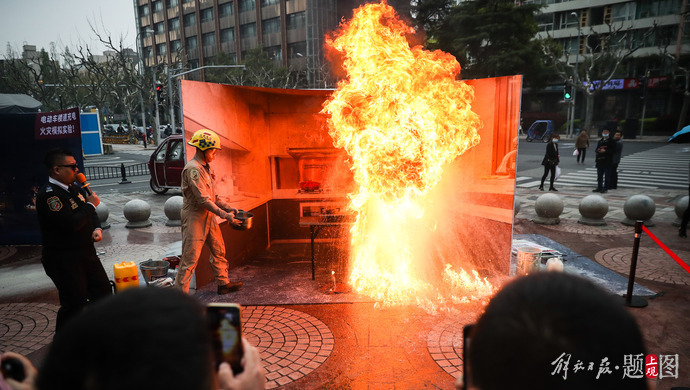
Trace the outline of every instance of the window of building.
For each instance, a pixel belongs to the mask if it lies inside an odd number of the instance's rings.
[[[165,32],[165,27],[163,23],[164,22],[154,23],[154,30],[156,34],[164,34]]]
[[[182,0],[182,2],[183,4],[192,3],[195,1],[193,0]]]
[[[171,50],[173,52],[178,52],[181,48],[181,41],[179,40],[175,40],[170,42]]]
[[[152,3],[152,8],[153,12],[158,12],[163,11],[163,5],[161,0],[158,0]]]
[[[185,14],[184,17],[184,23],[185,27],[195,26],[196,24],[196,17],[195,13],[191,13],[189,14]]]
[[[185,39],[185,46],[188,51],[193,51],[198,50],[198,40],[196,36],[192,36]]]
[[[636,3],[637,18],[644,18],[667,15],[678,13],[678,11],[681,7],[681,0],[653,0],[649,1],[640,1]]]
[[[139,16],[141,17],[150,15],[149,14],[149,7],[148,5],[144,5],[139,7]]]
[[[293,43],[288,45],[288,50],[289,58],[302,58],[306,56],[306,41],[302,41],[304,42],[299,42]]]
[[[280,0],[261,0],[261,6],[264,7],[270,6],[272,5],[276,5],[280,3]]]
[[[202,38],[203,46],[215,46],[216,42],[215,32],[209,32],[211,33],[206,33],[202,35]]]
[[[219,16],[222,17],[230,16],[234,15],[234,5],[233,1],[228,3],[221,4],[218,6],[219,10]]]
[[[630,3],[614,4],[612,7],[612,22],[617,22],[629,20],[632,20],[635,14],[635,3],[629,2]]]
[[[239,12],[245,12],[255,10],[256,6],[255,0],[239,0],[238,7],[239,5]]]
[[[157,44],[156,47],[156,51],[158,55],[163,55],[167,54],[167,47],[165,43],[161,43],[163,44]]]
[[[306,16],[304,11],[290,14],[286,15],[286,26],[287,30],[300,29],[305,27],[306,23]]]
[[[168,20],[168,29],[172,31],[173,30],[179,30],[180,26],[179,18],[177,17],[176,17]]]
[[[207,22],[212,22],[214,17],[213,14],[213,8],[207,8],[200,11],[200,18],[202,23]]]
[[[240,32],[241,38],[257,37],[256,23],[255,22],[253,23],[245,24],[240,26]]]
[[[282,61],[282,56],[281,47],[282,46],[278,45],[277,46],[265,47],[263,51],[267,54],[268,58],[274,61]]]
[[[538,30],[541,32],[545,32],[543,31],[549,32],[553,30],[554,21],[554,17],[552,13],[548,14],[542,14],[537,14],[535,17],[536,21],[538,25]]]
[[[166,8],[173,8],[178,6],[178,0],[166,0]]]
[[[277,18],[272,18],[262,21],[262,34],[280,33],[280,27],[281,29],[280,21],[280,17],[275,17]]]
[[[571,12],[561,12],[559,15],[559,29],[572,28],[576,28],[580,22],[580,17],[578,12],[578,16],[573,16]],[[582,10],[579,12],[587,12],[586,10]]]
[[[223,29],[220,31],[220,35],[221,43],[234,42],[235,40],[235,33],[234,28],[229,28],[227,29]]]

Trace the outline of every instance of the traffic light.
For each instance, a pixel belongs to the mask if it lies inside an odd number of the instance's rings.
[[[155,88],[155,95],[156,101],[160,104],[162,104],[164,99],[163,92],[163,84],[161,83],[156,83]]]
[[[643,76],[644,77],[641,77],[639,81],[640,85],[640,99],[644,100],[646,98],[647,94],[648,82],[647,77]]]
[[[571,81],[566,81],[564,85],[564,88],[563,97],[565,101],[571,101],[573,97],[573,86]]]

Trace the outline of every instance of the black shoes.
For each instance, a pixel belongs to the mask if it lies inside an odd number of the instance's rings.
[[[544,191],[544,189],[543,184],[539,186],[539,190]]]
[[[549,191],[553,191],[557,192],[558,190],[553,187],[551,187],[550,186]]]
[[[229,282],[229,283],[223,286],[218,286],[217,291],[218,295],[222,295],[240,290],[244,283],[240,282]]]
[[[680,228],[679,231],[679,237],[686,238],[687,238],[687,236],[686,229]]]
[[[607,189],[603,189],[597,188],[593,190],[592,191],[592,192],[607,193],[608,191]]]

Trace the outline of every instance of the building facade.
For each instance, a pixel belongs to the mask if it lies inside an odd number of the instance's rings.
[[[231,62],[241,64],[249,51],[260,46],[276,64],[297,70],[306,71],[309,87],[329,87],[329,78],[323,56],[324,37],[327,32],[335,29],[342,18],[350,18],[353,9],[366,1],[344,0],[134,0],[142,55],[146,67],[163,63],[172,64],[182,62],[190,69],[211,65],[219,52],[229,56]],[[392,2],[402,14],[409,15],[409,1]]]
[[[687,7],[687,0],[624,0],[529,0],[524,2],[544,5],[537,19],[539,30],[537,36],[541,38],[551,37],[564,48],[564,56],[560,59],[572,66],[579,60],[581,75],[583,59],[591,55],[592,47],[598,46],[600,50],[605,45],[619,45],[623,48],[635,48],[610,82],[598,96],[594,108],[594,118],[600,122],[609,122],[627,118],[639,117],[644,108],[648,118],[654,117],[671,122],[676,121],[683,98],[681,88],[684,84],[684,78],[673,64],[674,57],[686,62],[690,51],[690,39],[687,17],[682,17],[682,7]],[[553,99],[555,94],[562,95],[563,89],[562,84],[543,91],[537,99],[527,99],[527,111],[540,110],[550,112],[565,111],[566,105],[558,99]],[[584,118],[584,99],[581,92],[577,97],[576,118]],[[617,32],[617,39],[608,39],[608,35]]]

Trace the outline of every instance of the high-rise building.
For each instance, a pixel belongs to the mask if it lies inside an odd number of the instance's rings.
[[[552,37],[564,50],[561,60],[567,62],[573,70],[575,63],[579,63],[579,80],[588,70],[582,65],[589,58],[607,51],[613,55],[609,59],[622,60],[592,106],[593,121],[610,123],[627,118],[654,118],[658,128],[674,128],[683,99],[684,77],[674,61],[686,62],[690,51],[690,36],[687,0],[523,0],[523,3],[540,4],[544,6],[537,18],[539,31],[536,36],[540,38]],[[523,112],[531,112],[542,117],[544,112],[561,112],[572,106],[553,96],[563,96],[563,83],[538,91],[532,91],[523,101]],[[586,111],[583,92],[580,88],[578,95],[578,103],[572,107],[575,121],[585,117]],[[605,80],[593,79],[591,84],[600,86]],[[686,7],[684,17],[682,7]],[[597,75],[595,71],[588,75]]]
[[[217,53],[226,53],[234,63],[242,63],[248,51],[261,46],[271,59],[279,65],[306,72],[310,88],[328,86],[328,74],[323,56],[324,35],[337,27],[341,19],[350,17],[354,8],[366,2],[362,0],[134,0],[143,60],[147,66],[162,63],[170,64],[183,61],[190,69],[212,64]],[[409,15],[410,1],[389,1],[401,14]]]
[[[558,0],[529,0],[525,3],[534,3],[546,5],[538,17],[539,30],[538,37],[552,36],[566,51],[573,55],[569,60],[573,61],[577,51],[581,55],[586,54],[586,36],[604,35],[611,33],[610,29],[628,33],[625,42],[617,42],[631,47],[640,46],[633,54],[634,57],[643,57],[658,54],[660,46],[668,46],[668,51],[673,54],[677,48],[684,53],[690,52],[690,41],[687,34],[678,43],[682,0],[572,0],[568,1]]]

